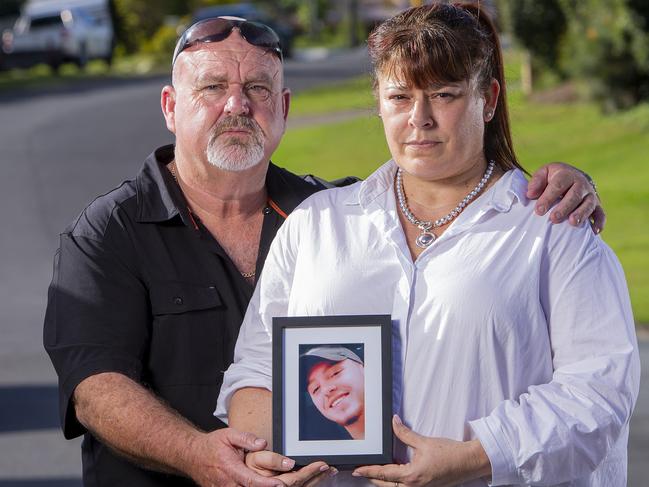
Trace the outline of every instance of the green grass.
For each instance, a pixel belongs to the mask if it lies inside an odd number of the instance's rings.
[[[313,126],[288,131],[273,159],[292,171],[300,173],[312,173],[328,179],[333,179],[347,175],[366,177],[383,162],[390,158],[384,138],[380,122],[377,117],[361,117],[346,122]]]
[[[65,84],[72,80],[104,76],[110,73],[111,69],[104,61],[90,61],[84,70],[71,63],[63,64],[60,68],[58,73],[54,72],[50,67],[44,64],[40,64],[28,69],[14,69],[3,72],[0,72],[0,90],[5,89],[14,89],[20,87]]]
[[[370,87],[369,77],[361,77],[329,85],[325,87],[312,89],[306,92],[295,94],[292,98],[289,116],[294,117],[332,113],[342,111],[365,110],[369,113],[375,110],[375,102]]]
[[[109,77],[107,76],[122,78],[139,76],[147,74],[165,74],[169,72],[168,65],[157,63],[153,56],[141,55],[116,58],[111,66],[100,60],[90,61],[85,68],[81,69],[72,63],[66,63],[60,66],[58,73],[45,64],[40,64],[27,69],[13,69],[0,72],[0,92],[32,87],[44,87],[64,85],[74,81]]]
[[[527,102],[514,90],[510,105],[515,146],[521,163],[530,171],[549,161],[560,160],[574,164],[588,172],[597,183],[608,217],[603,237],[616,253],[626,272],[636,321],[649,325],[649,105],[640,106],[627,113],[604,116],[594,104],[547,105]],[[299,173],[311,173],[331,179],[353,174],[364,178],[389,157],[380,121],[376,116],[364,115],[349,121],[293,129],[288,132],[274,158],[279,164]],[[363,108],[373,103],[367,77],[337,87],[302,93],[296,97],[291,116]]]

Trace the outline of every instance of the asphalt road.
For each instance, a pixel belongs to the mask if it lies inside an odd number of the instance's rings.
[[[92,198],[135,175],[145,157],[156,147],[173,140],[164,126],[159,106],[159,90],[167,79],[158,77],[128,80],[106,80],[78,83],[71,86],[0,94],[0,219],[6,227],[0,234],[0,397],[0,487],[12,486],[33,487],[39,486],[66,487],[80,486],[79,440],[65,441],[58,429],[58,410],[55,374],[42,348],[42,327],[47,287],[51,277],[52,257],[57,245],[57,235]],[[294,91],[365,72],[367,65],[366,55],[359,51],[312,62],[288,62],[287,83]],[[646,486],[649,473],[649,382],[645,376],[638,406],[632,422],[630,446],[630,486]],[[649,373],[649,340],[641,343],[643,369]]]

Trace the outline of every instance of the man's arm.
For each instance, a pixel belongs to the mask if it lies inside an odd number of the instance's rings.
[[[206,433],[199,430],[138,383],[119,373],[103,373],[89,376],[76,387],[74,394],[74,405],[78,420],[90,431],[113,449],[130,460],[149,469],[188,476],[201,486],[228,486],[241,485],[263,487],[273,487],[282,484],[275,479],[262,477],[246,467],[243,462],[244,450],[255,451],[261,450],[266,446],[266,442],[249,433],[244,433],[228,428]]]
[[[567,219],[572,226],[579,226],[585,221],[589,221],[593,232],[597,234],[603,230],[606,221],[606,217],[593,181],[587,174],[574,167],[564,163],[556,162],[542,167],[535,172],[529,182],[527,196],[531,199],[538,199],[535,207],[537,214],[543,215],[559,200],[558,204],[554,207],[550,218],[553,223],[558,223]]]

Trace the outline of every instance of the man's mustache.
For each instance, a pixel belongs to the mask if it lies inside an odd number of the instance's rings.
[[[251,118],[243,116],[235,116],[229,116],[218,122],[214,129],[212,139],[214,139],[226,131],[234,129],[242,129],[250,131],[253,136],[259,141],[262,132],[261,128],[255,120]]]

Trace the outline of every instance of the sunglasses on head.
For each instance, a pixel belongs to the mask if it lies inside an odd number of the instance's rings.
[[[283,57],[279,38],[275,32],[269,27],[261,23],[245,20],[232,19],[226,18],[217,17],[202,20],[192,25],[185,31],[177,42],[172,61],[173,66],[179,54],[187,48],[199,43],[219,42],[227,38],[235,27],[238,29],[242,37],[251,45],[269,50],[277,55],[282,62]]]

